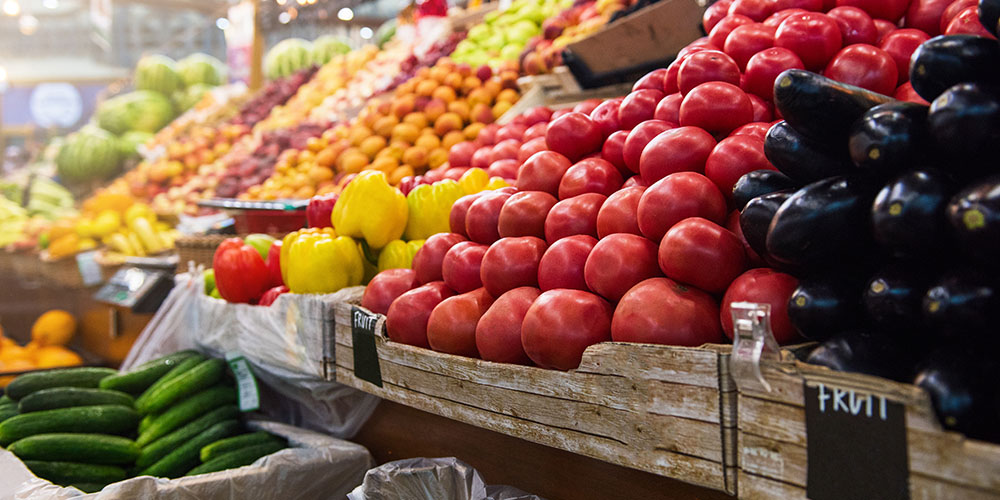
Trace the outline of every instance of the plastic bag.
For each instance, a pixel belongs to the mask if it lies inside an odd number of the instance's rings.
[[[348,494],[348,500],[396,500],[400,499],[415,500],[545,500],[538,496],[529,494],[510,486],[486,486],[481,476],[474,468],[454,457],[445,458],[416,458],[400,460],[384,464],[367,472],[363,483]]]
[[[310,500],[318,498],[341,498],[360,482],[373,463],[370,453],[362,446],[321,434],[273,422],[253,421],[247,423],[252,430],[263,430],[285,437],[291,447],[260,459],[248,466],[207,474],[171,479],[142,476],[109,485],[97,493],[85,494],[75,488],[58,486],[46,480],[35,477],[15,455],[0,449],[0,498],[16,500],[23,499],[55,499],[106,500],[146,498],[156,498],[161,500],[203,498],[241,500],[251,498],[258,500]]]
[[[124,371],[144,362],[169,353],[191,348],[195,345],[186,331],[190,314],[199,296],[204,296],[204,281],[200,265],[195,272],[176,275],[175,285],[157,311],[138,337],[125,359],[120,368]]]

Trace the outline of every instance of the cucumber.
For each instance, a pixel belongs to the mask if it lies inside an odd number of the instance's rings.
[[[139,420],[138,414],[130,408],[114,405],[99,405],[47,410],[17,415],[0,423],[0,445],[5,445],[36,434],[54,433],[90,433],[129,434],[134,432]]]
[[[273,441],[245,447],[219,455],[215,458],[200,465],[189,471],[186,475],[190,476],[200,474],[208,473],[250,465],[258,459],[276,452],[287,447],[286,445],[277,441]]]
[[[0,424],[8,419],[18,415],[19,414],[17,405],[2,405],[0,408]]]
[[[218,423],[223,421],[237,418],[239,414],[238,408],[234,405],[225,405],[209,412],[193,421],[143,447],[135,465],[137,469],[141,470],[151,465],[168,454],[183,443],[189,440],[205,430]]]
[[[37,391],[23,398],[17,407],[21,413],[27,413],[45,410],[72,407],[102,405],[117,405],[132,409],[134,405],[134,398],[123,392],[110,390],[74,387],[57,387]]]
[[[144,446],[165,435],[177,428],[220,406],[236,402],[237,397],[234,389],[223,385],[219,385],[198,393],[184,400],[157,416],[144,432],[139,435],[137,442],[140,446]]]
[[[185,360],[197,354],[194,350],[182,351],[147,362],[128,372],[117,374],[103,379],[100,383],[100,388],[122,391],[134,395],[139,395],[164,376],[172,369]]]
[[[138,475],[149,475],[159,477],[167,477],[171,478],[180,476],[198,465],[200,449],[209,444],[238,432],[241,426],[240,422],[234,419],[221,422],[216,424],[192,438],[143,471]]]
[[[286,442],[282,439],[264,431],[259,431],[228,438],[218,441],[201,449],[200,456],[202,462],[208,462],[213,459],[222,455],[233,451],[251,446],[275,442],[283,444]]]
[[[218,359],[209,359],[158,387],[145,394],[136,403],[137,410],[142,414],[157,413],[188,396],[196,393],[215,384],[222,379],[226,365],[225,361]]]
[[[2,396],[0,396],[0,406],[8,404],[14,404],[18,403],[5,394]]]
[[[155,419],[157,415],[150,414],[143,417],[138,426],[138,432],[140,435],[148,429]]]
[[[59,433],[37,435],[21,439],[11,444],[7,449],[23,460],[55,460],[97,464],[111,464],[115,465],[130,464],[139,456],[140,448],[131,440],[123,437],[99,434]]]
[[[123,480],[127,477],[125,470],[121,467],[110,465],[100,465],[70,462],[25,460],[24,464],[37,476],[60,485],[82,482],[102,483],[107,484]]]
[[[86,493],[95,493],[101,491],[108,483],[96,483],[80,482],[69,485]]]
[[[136,398],[136,404],[146,400],[149,394],[167,382],[177,377],[196,366],[205,360],[204,356],[194,355],[178,363],[165,374],[146,389],[141,395]]]
[[[75,368],[56,369],[25,374],[17,377],[7,386],[6,393],[11,399],[18,400],[34,392],[44,389],[55,387],[74,387],[97,388],[103,378],[116,374],[115,370],[109,368],[93,367],[79,367]]]

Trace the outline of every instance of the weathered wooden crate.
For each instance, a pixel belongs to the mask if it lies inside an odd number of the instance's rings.
[[[943,431],[932,409],[928,395],[918,387],[867,375],[837,372],[796,361],[786,353],[784,361],[762,361],[762,375],[772,387],[770,392],[740,388],[738,392],[738,419],[739,497],[743,499],[805,499],[808,467],[805,397],[804,383],[817,383],[884,398],[903,405],[908,453],[910,498],[914,500],[949,499],[961,500],[1000,499],[1000,446],[966,438],[958,433]]]
[[[380,387],[356,376],[351,316],[354,305],[338,304],[335,311],[335,370],[337,381],[387,399],[494,431],[636,469],[735,494],[735,387],[728,373],[728,345],[685,348],[643,344],[603,343],[588,348],[578,369],[567,372],[491,362],[440,353],[393,342],[385,336],[384,316],[378,316],[374,340],[382,383]]]

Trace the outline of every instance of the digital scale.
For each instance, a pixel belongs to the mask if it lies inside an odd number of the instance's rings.
[[[169,271],[136,267],[124,267],[116,272],[94,295],[94,300],[118,307],[128,308],[135,313],[150,313],[155,312],[174,286],[173,274]]]

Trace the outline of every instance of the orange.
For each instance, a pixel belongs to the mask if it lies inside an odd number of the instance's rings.
[[[67,311],[59,310],[50,310],[40,316],[36,321],[32,327],[31,336],[32,340],[40,345],[65,345],[70,341],[75,333],[77,326],[77,322],[75,317]]]
[[[361,152],[367,155],[370,159],[374,159],[378,152],[386,147],[387,143],[386,139],[380,135],[373,135],[366,138],[360,143],[359,148]]]
[[[407,165],[403,165],[392,170],[388,175],[387,181],[392,185],[398,185],[401,180],[406,177],[414,175],[414,169]]]
[[[38,368],[47,368],[73,366],[78,366],[83,364],[82,358],[76,353],[62,346],[49,346],[39,348],[36,355]]]

